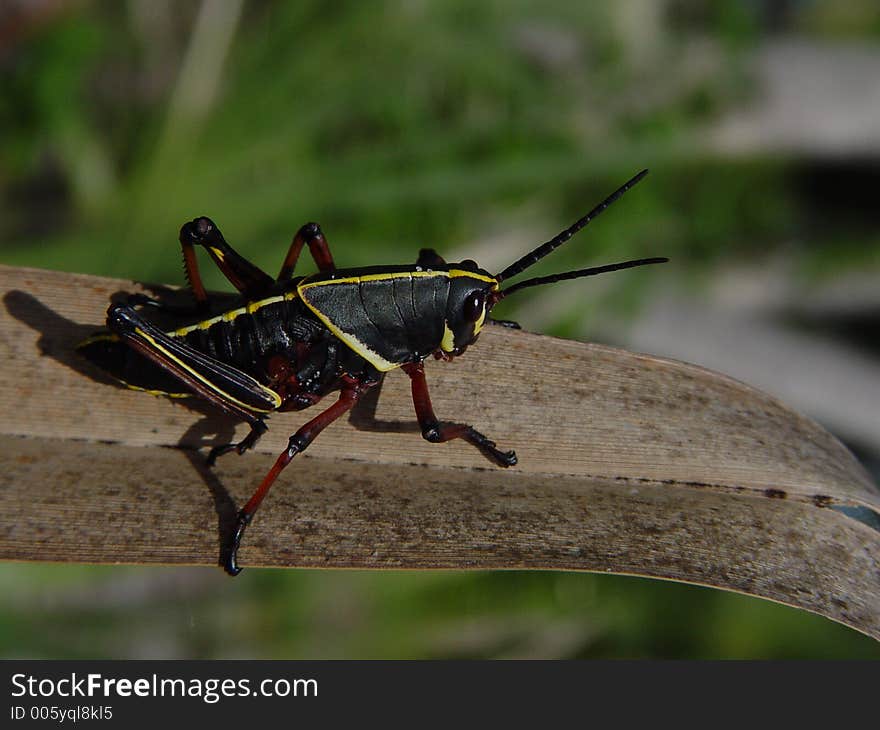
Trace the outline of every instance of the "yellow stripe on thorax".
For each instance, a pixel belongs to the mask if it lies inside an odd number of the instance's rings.
[[[360,275],[337,278],[330,278],[317,281],[304,280],[298,287],[299,292],[312,287],[342,284],[359,284],[364,282],[406,278],[432,278],[436,277],[453,278],[467,277],[486,283],[498,283],[494,278],[469,271],[458,269],[452,269],[448,271],[442,270],[418,270]]]
[[[449,270],[449,277],[454,278],[465,277],[470,278],[487,283],[493,283],[497,285],[497,280],[491,276],[487,276],[470,271],[455,269]]]
[[[449,273],[445,271],[430,271],[426,270],[422,271],[413,270],[413,271],[387,273],[383,274],[373,274],[335,278],[331,278],[318,281],[312,281],[304,280],[297,288],[299,292],[312,287],[319,286],[343,284],[358,284],[369,281],[378,281],[391,279],[412,278],[448,277]]]

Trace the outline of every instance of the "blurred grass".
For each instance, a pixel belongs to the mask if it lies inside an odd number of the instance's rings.
[[[0,586],[7,598],[0,607],[0,654],[5,657],[284,658],[620,658],[677,657],[704,658],[880,658],[876,642],[817,616],[747,597],[692,586],[616,576],[544,572],[445,572],[267,571],[249,569],[234,581],[212,569],[30,565],[0,565]]]
[[[541,268],[544,272],[645,255],[671,255],[684,285],[699,286],[702,269],[731,258],[759,257],[800,230],[805,220],[791,177],[793,161],[782,157],[716,159],[701,147],[700,129],[751,92],[741,62],[762,32],[756,4],[508,2],[268,2],[183,4],[134,0],[127,4],[62,4],[50,15],[24,19],[0,52],[0,261],[10,263],[182,284],[176,233],[183,220],[210,214],[240,251],[274,274],[294,230],[307,219],[321,221],[340,266],[412,261],[422,245],[498,269],[573,220],[641,167],[653,167],[652,175],[615,210]],[[235,581],[208,569],[0,565],[0,655],[48,657],[463,657],[508,656],[613,657],[880,657],[879,644],[826,620],[757,600],[695,587],[602,575],[543,573],[378,573],[248,570]],[[502,313],[557,334],[575,333],[606,313],[633,313],[660,272],[651,270],[587,286],[572,284],[539,292]],[[844,229],[789,252],[807,271],[826,272],[829,259],[849,268],[870,257],[863,229]],[[841,261],[840,238],[854,241]],[[207,284],[227,289],[214,272]]]

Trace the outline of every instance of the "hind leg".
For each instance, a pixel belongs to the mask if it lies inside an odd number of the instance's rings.
[[[235,531],[232,537],[224,564],[226,572],[234,576],[242,570],[237,562],[237,554],[244,532],[278,476],[297,454],[305,450],[322,430],[349,411],[357,402],[363,393],[376,383],[345,376],[338,401],[301,427],[289,440],[288,446],[280,455],[246,504],[239,513]]]
[[[235,288],[247,299],[258,298],[273,287],[274,281],[263,271],[236,252],[225,240],[222,234],[212,220],[204,216],[195,219],[183,225],[180,231],[179,238],[183,253],[185,271],[198,306],[203,309],[207,309],[208,296],[200,276],[194,246],[201,246],[205,248],[217,266]]]

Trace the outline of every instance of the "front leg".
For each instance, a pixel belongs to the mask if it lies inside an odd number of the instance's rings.
[[[506,320],[487,318],[487,322],[492,325],[500,326],[509,329],[513,329],[520,330],[521,326],[517,322],[510,320]]]
[[[401,367],[411,379],[413,402],[423,438],[433,443],[440,443],[458,438],[462,438],[475,446],[499,466],[508,467],[517,464],[517,458],[514,451],[500,451],[493,441],[469,425],[438,421],[433,410],[425,377],[423,362],[405,364]]]

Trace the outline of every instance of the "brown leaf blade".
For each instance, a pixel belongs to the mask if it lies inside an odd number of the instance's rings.
[[[495,469],[464,443],[427,444],[418,436],[405,377],[391,373],[383,386],[373,418],[362,413],[325,431],[301,461],[287,470],[251,528],[241,554],[243,565],[388,568],[539,568],[627,573],[698,583],[756,595],[811,610],[880,638],[880,496],[864,469],[834,437],[774,399],[730,378],[684,363],[525,333],[492,329],[460,360],[427,367],[436,409],[441,417],[474,423],[505,448],[516,448],[521,464],[510,470]],[[0,354],[5,372],[0,384],[6,442],[0,502],[4,523],[0,554],[5,559],[216,564],[221,541],[236,511],[307,414],[277,414],[255,454],[225,457],[213,472],[193,448],[231,439],[236,425],[210,411],[115,387],[74,354],[74,344],[100,327],[111,295],[139,288],[129,282],[37,270],[0,267]]]

